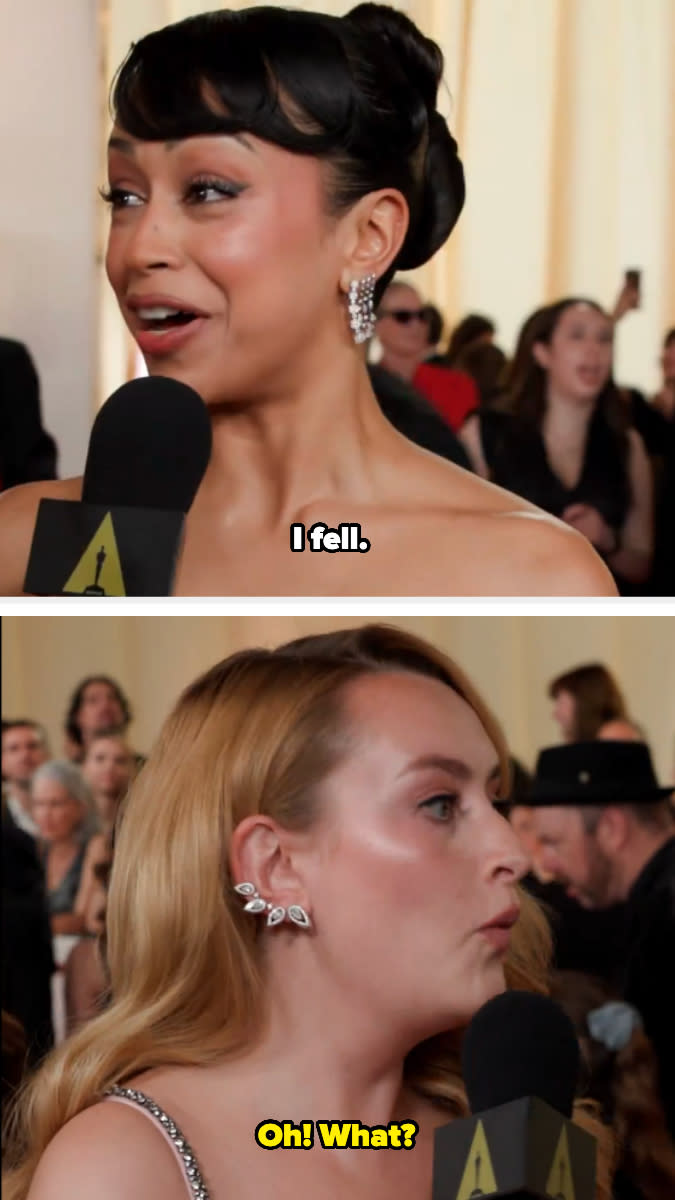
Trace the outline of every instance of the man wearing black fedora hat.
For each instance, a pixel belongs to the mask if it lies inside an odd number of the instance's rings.
[[[604,908],[625,900],[628,917],[622,990],[625,998],[639,1010],[659,1060],[661,1092],[671,1133],[675,1138],[675,817],[669,802],[673,789],[659,786],[647,745],[633,741],[594,741],[551,747],[541,752],[526,803],[535,808],[542,863],[585,908]]]

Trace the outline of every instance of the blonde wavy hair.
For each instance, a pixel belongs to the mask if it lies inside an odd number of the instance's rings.
[[[255,1039],[263,1016],[265,989],[259,925],[244,914],[234,891],[227,858],[233,829],[248,814],[264,813],[293,830],[310,828],[320,800],[322,781],[353,746],[353,733],[344,702],[345,687],[363,675],[404,670],[438,679],[458,693],[476,713],[500,756],[505,792],[508,788],[507,748],[500,727],[462,671],[435,647],[392,626],[368,625],[357,629],[301,639],[274,650],[252,649],[232,655],[201,676],[182,694],[120,812],[107,910],[107,954],[111,993],[110,1007],[54,1050],[21,1090],[9,1114],[5,1142],[4,1200],[25,1200],[40,1156],[58,1131],[78,1113],[99,1101],[107,1089],[151,1068],[170,1065],[203,1065],[216,1062]],[[459,1066],[460,1031],[452,1031],[419,1044],[405,1060],[406,1083],[447,1110],[449,1117],[469,1114]],[[507,986],[546,993],[551,944],[547,921],[534,901],[522,893],[522,911],[505,964]],[[601,1186],[597,1196],[610,1200]]]

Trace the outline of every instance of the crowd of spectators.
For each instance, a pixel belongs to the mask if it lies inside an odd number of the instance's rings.
[[[666,332],[661,355],[662,383],[657,394],[649,398],[633,387],[620,385],[614,378],[613,355],[616,326],[640,302],[637,286],[626,282],[611,313],[591,299],[570,297],[538,309],[524,321],[511,358],[495,343],[496,324],[484,314],[469,314],[444,338],[444,316],[409,284],[395,279],[383,296],[378,310],[376,332],[382,351],[372,383],[379,398],[396,379],[413,406],[425,401],[437,418],[437,440],[417,437],[414,425],[401,430],[413,439],[531,502],[580,531],[605,560],[623,595],[672,595],[675,591],[675,328]],[[459,441],[466,457],[446,451],[449,432]]]
[[[521,885],[540,903],[550,922],[554,951],[551,993],[574,1020],[584,1063],[581,1091],[599,1105],[604,1120],[616,1130],[618,1153],[614,1200],[665,1200],[675,1182],[675,1039],[672,1022],[675,988],[667,982],[675,932],[675,810],[671,785],[657,786],[644,730],[634,717],[615,678],[603,663],[585,663],[556,676],[547,689],[563,744],[541,751],[534,774],[514,759],[511,793],[501,804],[527,854],[531,866]],[[77,685],[65,710],[62,758],[53,758],[44,727],[31,718],[2,720],[3,925],[3,1007],[2,1036],[3,1092],[8,1096],[51,1047],[99,1013],[109,1001],[105,957],[106,892],[113,859],[115,823],[124,797],[142,760],[127,740],[132,708],[119,685],[107,676],[91,675]],[[54,978],[65,1005],[65,1021],[60,1029],[55,1003]],[[578,783],[587,778],[595,788],[596,803],[589,806]]]

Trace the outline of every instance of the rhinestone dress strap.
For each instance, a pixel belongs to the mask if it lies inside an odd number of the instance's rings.
[[[149,1097],[142,1092],[134,1089],[115,1086],[105,1092],[105,1097],[128,1101],[138,1106],[156,1121],[161,1130],[170,1141],[182,1164],[191,1197],[195,1200],[212,1200],[204,1182],[191,1147],[179,1128],[168,1114]]]

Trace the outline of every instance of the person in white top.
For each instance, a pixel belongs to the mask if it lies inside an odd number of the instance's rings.
[[[243,650],[206,671],[181,697],[133,786],[117,823],[106,927],[111,1003],[56,1051],[31,1084],[17,1113],[17,1138],[6,1138],[5,1200],[65,1200],[94,1194],[97,1200],[185,1200],[189,1180],[196,1200],[309,1200],[416,1200],[430,1195],[435,1128],[468,1111],[458,1056],[461,1033],[480,1006],[507,987],[546,990],[548,930],[538,907],[517,886],[529,862],[496,803],[509,785],[507,748],[496,722],[461,670],[438,649],[400,629],[374,625],[306,638],[276,649]],[[409,1120],[418,1126],[414,1146],[403,1153],[392,1143],[372,1155],[347,1147],[333,1154],[318,1141],[300,1152],[271,1151],[255,1131],[272,1118],[287,1122],[336,1120],[386,1128]],[[178,1154],[159,1136],[158,1118]]]

